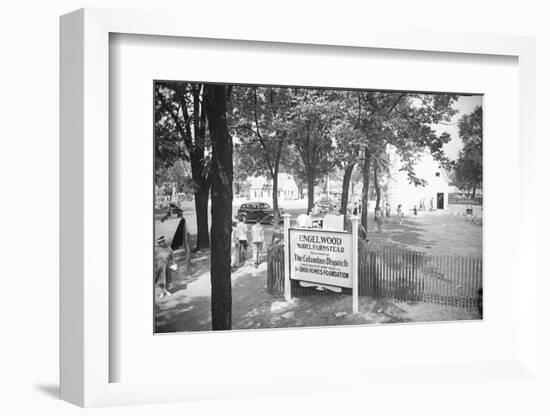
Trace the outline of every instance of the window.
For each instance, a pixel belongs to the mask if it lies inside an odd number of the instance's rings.
[[[440,172],[436,172],[435,176],[438,177],[440,177]]]

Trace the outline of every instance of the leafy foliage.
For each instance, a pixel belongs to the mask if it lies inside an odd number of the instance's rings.
[[[455,183],[461,190],[468,190],[473,189],[475,194],[475,189],[481,187],[483,171],[482,166],[483,157],[482,134],[482,108],[478,105],[471,114],[467,114],[462,117],[459,122],[459,135],[463,143],[463,148],[460,153],[457,161],[454,175]]]

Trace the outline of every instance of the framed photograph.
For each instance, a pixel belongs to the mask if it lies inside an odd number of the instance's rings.
[[[175,14],[85,9],[61,17],[61,398],[84,407],[279,394],[316,393],[376,386],[377,380],[398,377],[403,384],[433,381],[435,367],[438,381],[522,380],[533,376],[535,367],[535,303],[534,218],[530,215],[535,135],[535,40],[516,36],[457,33],[390,32],[373,28],[350,28],[329,36],[314,24],[308,32],[292,29],[282,32],[268,24],[236,35],[231,22],[221,23],[213,30]]]

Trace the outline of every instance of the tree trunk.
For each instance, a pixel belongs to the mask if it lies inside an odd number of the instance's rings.
[[[193,182],[195,186],[194,198],[197,230],[197,241],[194,251],[204,248],[209,248],[208,206],[208,200],[211,184],[210,179],[205,177],[204,172],[205,168],[203,160],[204,158],[204,138],[195,141],[194,148],[190,155],[191,170]]]
[[[195,250],[209,247],[208,206],[208,196],[211,184],[205,173],[206,168],[204,163],[205,153],[205,111],[200,111],[203,106],[200,101],[201,89],[200,85],[195,85],[191,87],[193,92],[193,114],[192,119],[186,111],[188,103],[183,92],[180,104],[184,110],[184,115],[185,125],[180,127],[180,131],[181,135],[187,137],[186,144],[185,144],[190,156],[191,172],[192,177],[195,188],[194,194],[197,229],[197,242]],[[191,131],[191,125],[193,128],[193,135]],[[190,139],[194,136],[194,140]]]
[[[211,214],[212,218],[211,237],[211,306],[212,330],[226,330],[231,329],[232,321],[231,263],[232,202],[233,163],[232,154],[232,139],[228,131],[226,115],[226,91],[224,85],[206,85],[206,106],[209,128],[212,144],[212,198]]]
[[[208,204],[210,189],[210,183],[207,184],[209,185],[198,188],[195,192],[195,208],[197,228],[197,237],[194,251],[209,247],[210,245],[208,222]]]
[[[376,193],[376,209],[380,208],[381,192],[378,177],[378,164],[376,160],[375,160],[373,164],[374,181],[374,185]]]
[[[364,160],[362,170],[363,183],[362,196],[361,223],[366,232],[368,229],[367,224],[368,210],[369,190],[370,174],[371,156],[369,150],[365,147],[364,154]]]
[[[314,203],[314,177],[312,176],[308,176],[307,182],[308,196],[308,203],[307,214],[310,215],[313,209]]]
[[[474,186],[473,189],[471,199],[475,199],[476,190],[476,186]]]
[[[340,212],[344,217],[344,223],[346,222],[347,216],[347,209],[349,197],[349,187],[351,180],[352,173],[356,163],[350,163],[345,169],[344,173],[342,189],[341,200],[341,205]]]
[[[274,169],[274,173],[272,178],[273,186],[272,198],[272,202],[274,213],[273,225],[278,227],[279,223],[278,202],[278,178],[279,164],[275,163]]]

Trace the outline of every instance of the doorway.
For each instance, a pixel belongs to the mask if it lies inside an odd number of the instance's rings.
[[[444,209],[444,193],[437,193],[437,209]]]

